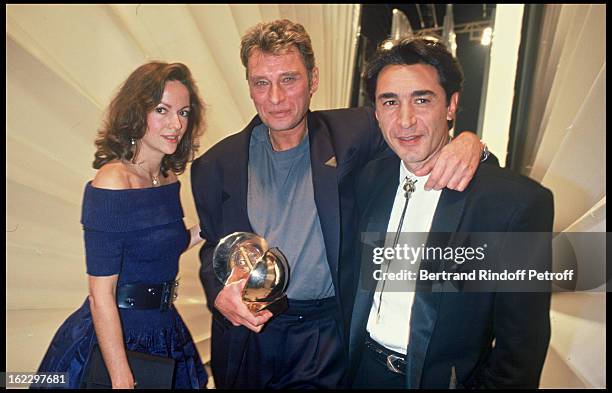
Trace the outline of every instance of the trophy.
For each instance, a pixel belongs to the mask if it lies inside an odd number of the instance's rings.
[[[289,278],[289,266],[285,257],[278,248],[269,249],[267,241],[263,237],[247,232],[236,232],[221,239],[214,251],[213,258],[213,268],[216,276],[225,286],[242,279],[247,279],[243,290],[242,299],[250,311],[254,313],[273,306],[278,300],[283,299]]]

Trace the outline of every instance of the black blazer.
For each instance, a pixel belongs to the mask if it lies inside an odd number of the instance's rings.
[[[472,292],[449,293],[417,290],[411,312],[406,382],[406,388],[493,387],[537,387],[550,338],[550,323],[549,319],[550,293]],[[480,165],[472,181],[463,193],[444,188],[436,208],[427,245],[450,246],[457,245],[453,235],[438,237],[435,233],[498,232],[551,232],[553,220],[553,198],[550,191],[531,180],[499,167],[494,159],[487,165]],[[399,158],[394,156],[374,161],[365,167],[357,185],[361,232],[386,232],[399,180]],[[354,378],[364,346],[368,316],[372,305],[375,282],[372,276],[372,245],[362,244],[361,250],[364,262],[356,297],[350,332],[350,375]],[[547,241],[542,248],[542,266],[551,266],[551,247]]]
[[[349,263],[355,260],[355,231],[357,220],[355,212],[354,187],[355,173],[374,157],[385,153],[387,149],[371,109],[367,108],[313,111],[307,113],[314,197],[319,216],[338,307],[343,317],[343,337],[346,341],[359,268]],[[243,327],[234,327],[213,307],[215,298],[223,287],[212,270],[212,257],[214,248],[221,238],[237,231],[253,232],[247,214],[248,158],[251,133],[254,127],[262,123],[257,115],[242,132],[230,136],[219,142],[194,162],[191,168],[192,190],[201,227],[201,236],[207,240],[200,252],[201,265],[200,276],[206,294],[208,306],[213,315],[212,343],[213,347],[212,365],[218,387],[232,387],[243,352],[243,346],[249,331]],[[227,359],[223,359],[223,352],[227,353]]]

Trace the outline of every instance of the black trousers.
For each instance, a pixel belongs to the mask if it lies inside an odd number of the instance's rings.
[[[289,299],[287,310],[269,321],[260,333],[249,333],[245,354],[242,358],[237,377],[232,388],[280,389],[285,388],[332,388],[341,387],[346,374],[347,357],[343,349],[341,339],[340,318],[334,298],[318,300],[296,301]],[[223,350],[220,346],[215,350]],[[212,358],[216,357],[213,351]]]

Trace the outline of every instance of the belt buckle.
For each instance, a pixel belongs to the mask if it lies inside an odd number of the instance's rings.
[[[164,282],[163,286],[160,305],[160,311],[165,311],[169,309],[174,301],[178,296],[177,292],[177,288],[179,284],[178,279],[174,281]]]
[[[387,356],[386,363],[388,369],[393,372],[396,373],[400,374],[405,375],[405,372],[400,369],[398,364],[398,366],[397,366],[393,363],[398,360],[404,362],[404,358],[391,354]]]

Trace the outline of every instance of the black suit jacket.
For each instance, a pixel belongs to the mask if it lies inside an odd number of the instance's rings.
[[[550,336],[550,323],[549,319],[550,293],[474,292],[446,293],[420,290],[416,291],[411,313],[406,382],[407,388],[492,387],[537,387]],[[442,191],[434,216],[427,246],[456,246],[460,244],[453,234],[473,232],[551,232],[553,220],[553,199],[550,191],[531,180],[500,168],[495,159],[487,165],[480,165],[472,181],[463,193],[446,189]],[[394,156],[374,161],[364,168],[358,187],[361,232],[386,232],[399,180],[399,158]],[[376,284],[372,276],[372,246],[363,243],[361,252],[364,261],[360,285],[357,291],[350,334],[351,377],[354,378],[364,346],[366,327]],[[550,266],[551,249],[549,241],[542,246],[541,266]],[[435,236],[445,232],[448,236]]]
[[[376,155],[385,153],[387,149],[371,109],[364,108],[309,112],[307,113],[314,197],[320,221],[339,312],[343,317],[344,341],[347,336],[359,267],[350,263],[355,260],[355,230],[357,223],[355,211],[354,188],[355,173]],[[214,301],[223,286],[215,277],[212,267],[212,257],[214,248],[221,238],[237,231],[254,232],[248,219],[247,202],[249,143],[253,128],[262,123],[257,115],[242,132],[227,137],[194,161],[191,170],[192,190],[201,227],[201,236],[207,240],[200,252],[201,265],[200,276],[206,294],[208,306],[213,315],[212,338],[212,365],[217,387],[233,387],[244,351],[244,347],[249,331],[243,327],[233,327],[214,307]]]

